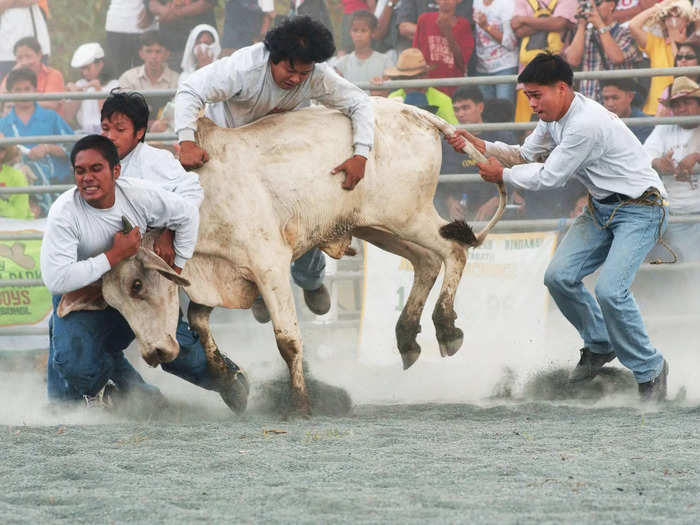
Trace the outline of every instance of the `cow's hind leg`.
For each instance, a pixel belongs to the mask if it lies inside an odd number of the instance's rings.
[[[214,382],[212,386],[214,390],[218,391],[225,403],[236,413],[243,413],[246,409],[249,390],[248,380],[242,370],[236,365],[224,354],[220,352],[212,336],[209,321],[210,314],[214,308],[191,302],[188,309],[188,320],[191,327],[196,330],[200,337],[207,359],[207,368]]]
[[[434,253],[416,244],[405,241],[392,234],[369,228],[362,228],[352,233],[357,237],[365,240],[385,250],[408,259],[412,263],[414,270],[414,279],[410,293],[395,328],[398,349],[402,358],[404,369],[408,369],[419,357],[421,349],[416,340],[417,334],[421,332],[420,320],[428,294],[432,288],[441,268],[441,259]]]
[[[289,264],[291,257],[286,259],[285,265],[272,268],[261,269],[256,275],[262,275],[265,279],[260,279],[256,283],[266,305],[270,315],[278,348],[289,369],[291,386],[291,403],[294,410],[301,415],[310,415],[311,409],[302,366],[302,342],[295,309],[291,286]],[[278,256],[275,260],[283,260],[284,256]]]
[[[466,262],[466,251],[464,246],[455,241],[446,239],[441,236],[439,229],[448,222],[440,218],[431,203],[430,207],[416,214],[396,232],[401,238],[415,243],[440,255],[445,265],[444,277],[440,293],[432,315],[440,350],[441,356],[452,356],[459,350],[463,342],[463,331],[454,325],[457,316],[454,307],[455,296]]]

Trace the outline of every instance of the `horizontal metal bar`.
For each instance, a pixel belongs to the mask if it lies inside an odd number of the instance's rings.
[[[36,144],[63,144],[74,143],[87,135],[79,134],[72,135],[57,135],[35,136],[13,137],[8,137],[0,138],[0,145]],[[147,133],[145,140],[151,142],[155,141],[160,142],[173,142],[177,140],[177,135],[173,133]]]
[[[49,335],[48,327],[38,326],[19,326],[17,327],[9,327],[0,329],[0,338],[7,336],[40,336]]]
[[[0,195],[25,194],[62,193],[76,186],[72,184],[68,184],[66,185],[57,185],[33,186],[0,187]]]
[[[28,240],[41,240],[43,237],[43,233],[39,232],[34,232],[30,233],[26,232],[0,232],[0,241],[5,241]]]
[[[40,286],[44,286],[43,280],[39,279],[0,279],[0,288],[15,287],[23,287]]]
[[[93,100],[106,99],[110,93],[105,91],[95,92],[65,92],[43,93],[4,93],[0,94],[0,102],[37,101],[68,100]],[[162,97],[174,97],[177,89],[161,89],[159,90],[143,90],[137,91],[147,98]]]
[[[631,127],[638,127],[660,125],[681,125],[700,124],[700,115],[695,116],[677,117],[642,117],[626,118],[620,119],[626,124]],[[537,124],[536,120],[531,122],[508,122],[469,124],[461,124],[454,126],[472,132],[509,130],[507,131],[523,131],[536,128]]]

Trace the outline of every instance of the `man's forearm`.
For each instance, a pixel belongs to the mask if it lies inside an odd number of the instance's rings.
[[[624,63],[624,54],[615,40],[608,30],[607,32],[599,34],[604,53],[613,64],[618,65]]]
[[[523,23],[527,26],[536,31],[563,32],[568,26],[571,23],[565,18],[557,16],[557,17],[552,16],[550,17],[523,17]]]
[[[406,38],[413,39],[417,28],[417,24],[409,22],[401,22],[399,25],[399,33]]]
[[[485,152],[487,157],[495,157],[506,168],[521,164],[527,163],[527,160],[522,157],[520,146],[516,145],[510,145],[500,142],[494,142],[484,141],[485,145]]]

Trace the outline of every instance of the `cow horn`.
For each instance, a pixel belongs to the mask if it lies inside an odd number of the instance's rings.
[[[162,276],[172,281],[179,286],[188,287],[190,284],[189,280],[176,273],[164,260],[151,250],[141,247],[140,247],[137,252],[136,258],[144,265],[144,268],[158,271]]]
[[[122,232],[123,234],[127,234],[131,232],[133,228],[133,227],[127,217],[123,215],[122,218],[122,227],[123,225]]]

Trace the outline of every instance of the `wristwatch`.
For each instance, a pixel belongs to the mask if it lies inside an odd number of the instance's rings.
[[[391,1],[393,0],[388,0],[387,5],[391,8],[393,8],[395,6],[395,2]]]
[[[597,30],[599,34],[601,34],[608,33],[612,28],[611,24],[606,26],[603,26],[601,27]]]

